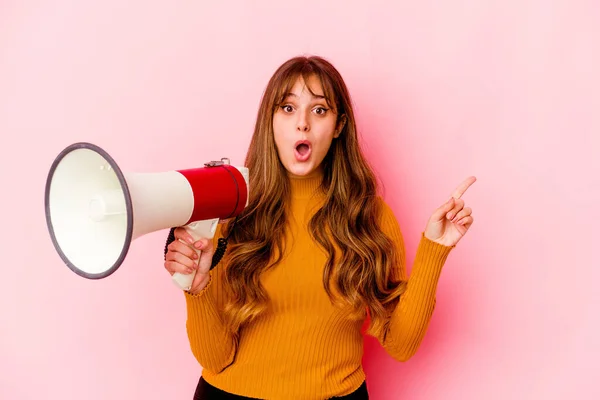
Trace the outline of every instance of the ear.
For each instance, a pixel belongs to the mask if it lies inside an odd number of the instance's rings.
[[[347,119],[346,115],[344,114],[339,117],[339,118],[335,133],[334,134],[334,138],[336,138],[337,139],[340,135],[342,131],[345,126]]]

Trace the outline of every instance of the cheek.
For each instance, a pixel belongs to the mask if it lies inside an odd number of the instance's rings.
[[[327,121],[327,123],[323,124],[320,130],[319,135],[319,143],[320,151],[326,153],[331,145],[332,141],[334,140],[335,128],[335,121]]]
[[[274,137],[275,141],[280,145],[284,145],[289,142],[295,140],[295,135],[296,131],[294,123],[291,119],[284,116],[278,116],[278,114],[275,114],[273,120],[272,125]]]
[[[320,157],[324,157],[326,155],[330,148],[332,143],[331,138],[332,137],[326,137],[328,138],[324,138],[320,144],[319,149],[319,155]]]
[[[280,157],[285,148],[290,146],[286,146],[285,130],[283,126],[279,122],[278,124],[275,119],[273,122],[273,138],[276,151]]]

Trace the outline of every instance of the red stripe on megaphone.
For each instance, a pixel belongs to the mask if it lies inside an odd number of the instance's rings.
[[[246,183],[243,176],[234,166],[228,165],[221,165],[192,169],[178,170],[188,181],[192,189],[194,197],[194,207],[191,218],[186,224],[197,221],[216,218],[223,219],[231,218],[237,216],[244,208],[247,200],[248,190]]]

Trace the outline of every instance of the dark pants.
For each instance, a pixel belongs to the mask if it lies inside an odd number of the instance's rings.
[[[227,393],[211,385],[201,377],[196,389],[193,400],[256,400],[251,398]],[[369,397],[365,381],[357,390],[350,394],[339,397],[335,397],[332,399],[345,400],[368,400]]]

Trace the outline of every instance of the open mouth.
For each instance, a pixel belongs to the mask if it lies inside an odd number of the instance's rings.
[[[304,140],[296,142],[295,147],[295,151],[294,151],[296,159],[299,161],[305,161],[310,157],[311,151],[311,144],[308,140]]]

